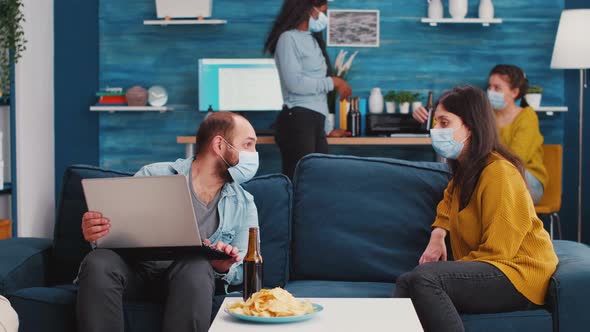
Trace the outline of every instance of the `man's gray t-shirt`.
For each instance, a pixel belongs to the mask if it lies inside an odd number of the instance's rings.
[[[220,219],[218,209],[218,204],[221,197],[221,191],[220,189],[211,202],[207,206],[199,200],[192,184],[192,166],[188,176],[192,202],[200,234],[202,240],[208,239],[219,227]]]

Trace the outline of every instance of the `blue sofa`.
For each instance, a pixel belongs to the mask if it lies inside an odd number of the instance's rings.
[[[243,186],[253,194],[259,211],[262,253],[264,258],[265,287],[283,286],[298,297],[390,297],[397,277],[415,266],[429,238],[430,226],[435,216],[435,208],[448,181],[448,171],[443,164],[410,162],[400,160],[341,156],[312,155],[303,159],[297,167],[293,186],[282,174],[257,177]],[[84,166],[72,166],[65,172],[56,221],[54,239],[18,238],[0,241],[0,293],[9,297],[21,320],[21,331],[75,331],[75,311],[76,289],[71,283],[81,260],[90,249],[83,239],[80,229],[81,216],[86,209],[80,182],[84,178],[126,176],[130,174]],[[466,331],[579,331],[587,329],[590,323],[585,307],[590,298],[590,247],[567,241],[554,241],[555,248],[561,262],[551,281],[545,308],[539,310],[463,316]],[[125,302],[126,331],[158,331],[161,321],[161,304],[148,302]],[[213,305],[217,309],[224,296],[215,296]]]

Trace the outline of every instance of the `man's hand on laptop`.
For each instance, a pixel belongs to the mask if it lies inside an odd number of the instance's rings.
[[[84,237],[87,242],[94,243],[99,239],[105,236],[109,231],[110,225],[110,221],[106,218],[99,212],[88,211],[83,215],[82,224],[82,229]]]
[[[227,273],[233,264],[240,261],[239,253],[238,248],[222,242],[221,241],[213,244],[207,239],[202,242],[206,245],[216,249],[224,252],[227,254],[232,256],[232,258],[224,260],[210,260],[210,263],[217,273]]]

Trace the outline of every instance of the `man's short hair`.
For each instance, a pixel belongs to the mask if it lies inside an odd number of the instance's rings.
[[[233,141],[235,125],[235,118],[240,115],[230,112],[225,112],[221,111],[219,112],[210,113],[201,124],[196,134],[196,148],[195,152],[197,155],[205,150],[215,136],[221,136],[229,142]]]

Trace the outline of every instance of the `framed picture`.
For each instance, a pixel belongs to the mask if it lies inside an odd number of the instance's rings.
[[[379,47],[380,31],[380,14],[379,10],[328,10],[329,23],[327,35],[327,46],[356,47]]]

